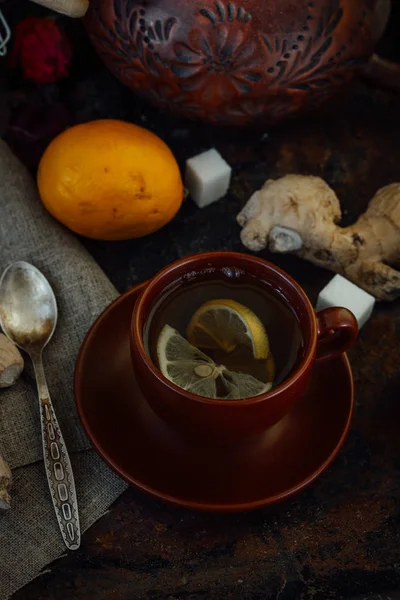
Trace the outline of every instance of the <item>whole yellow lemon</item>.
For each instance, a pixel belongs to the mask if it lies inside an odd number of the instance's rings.
[[[74,232],[90,238],[105,240],[120,240],[141,237],[156,231],[170,221],[177,214],[183,199],[183,185],[178,165],[170,149],[157,135],[136,125],[112,119],[95,121],[75,126],[62,133],[50,143],[41,160],[38,172],[38,187],[41,198],[48,211],[58,220]]]

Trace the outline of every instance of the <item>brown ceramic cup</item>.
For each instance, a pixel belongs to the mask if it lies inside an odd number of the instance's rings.
[[[292,408],[296,401],[306,390],[316,361],[328,361],[344,353],[356,340],[358,331],[357,322],[353,314],[345,308],[329,308],[316,313],[302,288],[286,273],[271,263],[254,256],[230,252],[209,252],[186,257],[168,266],[151,279],[135,304],[131,324],[131,356],[138,383],[148,403],[156,414],[172,428],[181,434],[209,442],[224,442],[235,443],[248,437],[261,434],[281,420]],[[206,272],[217,279],[228,269],[235,269],[251,277],[257,285],[278,295],[295,314],[302,333],[303,353],[300,362],[284,381],[267,393],[243,400],[217,400],[200,397],[177,386],[162,375],[147,353],[144,338],[145,326],[154,307],[168,289],[184,280],[195,282]]]

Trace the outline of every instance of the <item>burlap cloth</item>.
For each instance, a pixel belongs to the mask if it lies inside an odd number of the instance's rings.
[[[126,487],[102,462],[92,450],[80,426],[75,409],[73,395],[73,373],[78,350],[86,332],[97,316],[117,295],[116,290],[99,267],[74,236],[59,225],[44,210],[38,197],[35,184],[29,174],[4,143],[0,139],[0,273],[10,263],[19,260],[31,262],[43,272],[53,286],[57,299],[59,311],[59,321],[54,337],[44,353],[44,363],[50,391],[58,418],[70,453],[75,476],[82,531],[91,526]],[[17,384],[6,390],[0,390],[0,454],[6,459],[13,471],[12,509],[0,516],[0,600],[5,599],[40,573],[44,566],[66,551],[58,527],[50,496],[42,459],[42,447],[36,387],[30,362],[27,357],[25,371]]]

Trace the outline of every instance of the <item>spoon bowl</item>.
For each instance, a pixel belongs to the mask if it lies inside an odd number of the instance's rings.
[[[5,334],[22,349],[30,353],[34,350],[41,350],[48,344],[55,330],[58,315],[56,299],[50,284],[40,271],[32,265],[23,261],[19,261],[9,266],[4,273],[0,281],[0,323]]]

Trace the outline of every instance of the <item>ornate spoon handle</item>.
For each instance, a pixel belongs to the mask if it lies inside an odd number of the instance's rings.
[[[40,406],[44,460],[47,478],[57,518],[65,544],[71,551],[79,548],[81,539],[79,517],[74,478],[68,453],[51,401],[45,376],[41,355],[32,356],[37,383]]]

